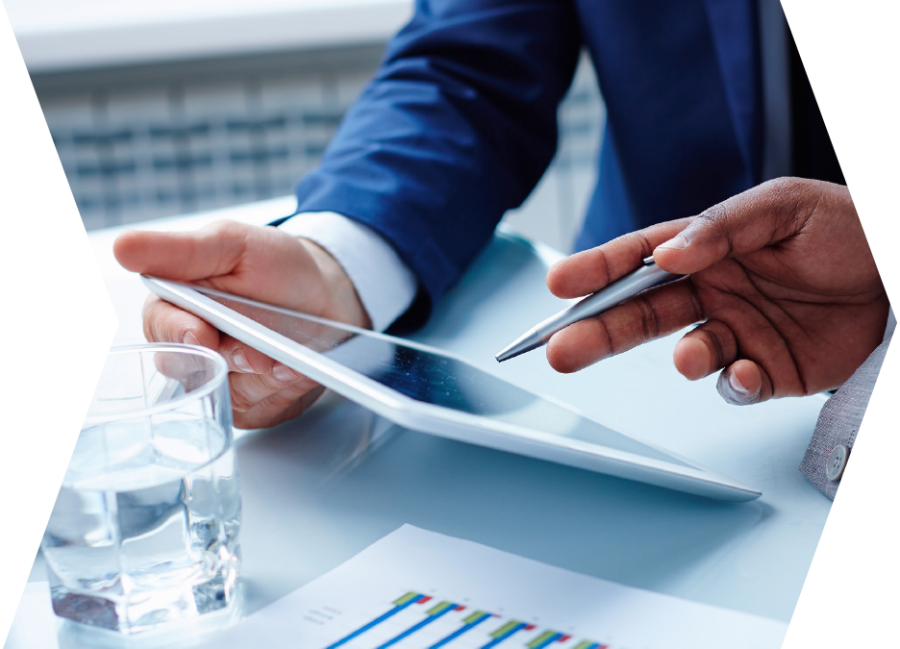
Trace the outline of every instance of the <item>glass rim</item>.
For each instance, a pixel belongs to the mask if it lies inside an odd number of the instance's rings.
[[[174,409],[188,402],[204,398],[219,388],[227,377],[228,371],[227,363],[223,357],[216,352],[202,346],[179,343],[144,343],[112,347],[107,354],[107,358],[128,353],[139,352],[162,352],[191,353],[195,355],[205,357],[215,363],[215,373],[211,379],[198,389],[162,404],[154,405],[130,411],[98,415],[91,415],[89,411],[83,420],[82,429],[87,427],[119,420],[147,417]]]

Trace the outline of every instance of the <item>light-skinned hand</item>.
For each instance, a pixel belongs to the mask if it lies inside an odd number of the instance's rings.
[[[650,254],[662,269],[685,277],[646,291],[603,314],[569,326],[552,337],[546,350],[549,363],[560,372],[571,372],[697,322],[703,323],[680,339],[673,354],[676,369],[692,381],[724,369],[718,380],[718,392],[732,404],[750,404],[784,396],[805,395],[837,387],[845,382],[882,340],[889,308],[888,299],[847,187],[818,181],[786,178],[768,182],[731,198],[695,217],[663,223],[619,238],[597,248],[578,253],[552,266],[547,277],[548,288],[560,298],[575,298],[594,292],[638,267]]]
[[[177,233],[167,232],[129,231],[119,236],[114,243],[114,253],[120,264],[128,270],[207,287],[271,304],[367,328],[372,325],[349,279],[339,264],[325,251],[311,241],[294,237],[272,227],[262,227],[225,221],[191,232]],[[271,426],[298,415],[315,400],[322,390],[316,383],[231,337],[223,334],[201,319],[152,295],[146,300],[143,316],[144,333],[148,341],[185,343],[199,345],[218,351],[227,360],[234,422],[239,428],[255,428]]]

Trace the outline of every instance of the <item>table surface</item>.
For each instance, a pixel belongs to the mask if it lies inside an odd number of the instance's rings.
[[[715,377],[692,383],[679,376],[670,362],[677,335],[651,343],[572,375],[555,374],[539,351],[498,366],[492,355],[530,325],[561,308],[543,284],[546,269],[560,254],[501,232],[437,308],[431,323],[411,337],[457,353],[479,366],[525,388],[559,398],[613,428],[638,435],[764,492],[760,500],[741,504],[722,503],[555,464],[399,429],[331,393],[301,418],[272,429],[240,433],[237,444],[245,511],[241,535],[246,612],[251,613],[332,569],[404,523],[478,542],[543,562],[636,587],[789,622],[831,505],[797,470],[825,397],[785,399],[745,408],[726,405],[715,392]],[[119,228],[93,232],[90,237],[120,320],[117,344],[142,342],[140,308],[147,293],[137,278],[116,266],[110,248]],[[261,224],[293,210],[292,197],[147,224],[148,229],[190,229],[222,217]],[[29,647],[27,628],[40,622],[20,611],[6,649]],[[30,581],[46,579],[39,557]]]

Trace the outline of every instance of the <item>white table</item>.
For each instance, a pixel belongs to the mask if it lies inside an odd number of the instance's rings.
[[[432,322],[413,337],[452,350],[493,373],[534,391],[553,395],[622,432],[633,432],[762,491],[763,497],[749,504],[726,504],[395,428],[342,399],[330,394],[301,418],[273,429],[243,434],[238,442],[245,522],[241,533],[248,612],[256,610],[333,568],[404,523],[471,540],[579,572],[668,594],[789,622],[831,504],[797,470],[824,398],[785,399],[743,409],[724,404],[715,392],[714,377],[692,384],[676,374],[670,359],[677,336],[649,344],[571,376],[552,372],[540,351],[499,366],[492,355],[518,333],[561,306],[543,285],[546,268],[559,254],[501,234],[436,309]],[[140,308],[146,293],[137,279],[115,265],[110,246],[119,229],[94,232],[90,237],[120,316],[119,344],[141,341]],[[261,224],[293,210],[292,197],[202,215],[152,222],[148,229],[189,229],[221,217]],[[49,610],[17,618],[7,649],[38,646],[25,640],[27,630],[52,619]],[[31,580],[45,580],[38,560]]]

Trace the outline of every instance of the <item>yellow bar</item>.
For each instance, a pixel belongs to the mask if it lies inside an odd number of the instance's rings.
[[[427,611],[428,615],[433,616],[438,614],[442,612],[449,607],[453,606],[452,602],[445,601],[438,604]]]
[[[413,592],[409,592],[397,600],[392,603],[396,606],[400,606],[407,603],[412,599],[418,596],[420,593]]]
[[[514,628],[521,623],[518,621],[512,620],[502,626],[490,635],[492,638],[496,638],[501,637],[505,635]]]
[[[535,638],[526,646],[533,649],[553,636],[556,635],[556,631],[546,631]]]

